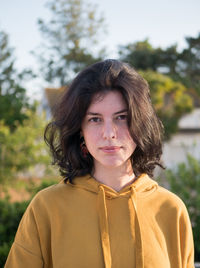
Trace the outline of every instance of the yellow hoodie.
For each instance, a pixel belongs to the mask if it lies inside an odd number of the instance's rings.
[[[23,216],[5,266],[7,268],[79,268],[160,268],[194,268],[193,240],[190,221],[184,204],[176,195],[161,187],[153,180],[149,178],[146,174],[142,174],[134,183],[117,192],[109,187],[98,182],[90,176],[79,177],[74,179],[73,183],[62,183],[44,189],[35,196]]]

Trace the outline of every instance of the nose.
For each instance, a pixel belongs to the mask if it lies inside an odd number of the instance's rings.
[[[114,122],[104,122],[103,131],[103,138],[108,140],[111,139],[115,139],[116,137],[116,126],[112,123]]]

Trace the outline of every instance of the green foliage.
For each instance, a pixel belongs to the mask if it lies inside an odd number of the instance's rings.
[[[161,49],[154,49],[149,42],[147,38],[146,40],[137,42],[132,44],[129,44],[125,46],[119,46],[119,53],[121,60],[127,62],[135,68],[139,70],[146,70],[150,69],[156,71],[159,66],[160,62],[160,53]]]
[[[186,86],[195,88],[200,96],[200,32],[199,35],[195,38],[191,37],[187,37],[186,40],[187,44],[187,48],[183,49],[183,50],[180,54],[180,59],[178,63],[177,62],[180,75],[180,77],[183,81]]]
[[[159,48],[153,48],[147,39],[146,40],[123,46],[119,46],[119,55],[122,60],[127,62],[134,67],[139,70],[151,70],[166,74],[166,75],[170,76],[173,80],[178,81],[185,85],[191,92],[194,88],[198,96],[194,96],[199,98],[198,103],[200,103],[200,44],[200,33],[196,38],[190,37],[185,38],[188,46],[179,52],[177,49],[177,45],[173,45],[165,49]]]
[[[44,37],[46,46],[43,45],[44,50],[39,53],[39,59],[42,67],[41,72],[46,80],[49,82],[57,82],[57,86],[62,86],[68,83],[73,75],[86,66],[101,59],[103,55],[103,50],[97,51],[95,52],[94,48],[97,44],[99,35],[103,28],[103,17],[97,13],[95,4],[94,6],[81,0],[50,0],[47,4],[52,16],[50,20],[46,22],[41,19],[38,20],[40,30]]]
[[[200,97],[198,97],[198,92],[199,92],[197,80],[200,81],[199,65],[200,61],[199,55],[200,49],[200,37],[196,38],[187,38],[188,44],[188,48],[183,50],[182,52],[178,52],[176,45],[171,46],[165,49],[157,48],[152,47],[148,40],[146,40],[120,47],[119,54],[122,60],[127,62],[134,67],[139,70],[141,74],[149,83],[151,91],[152,102],[153,102],[156,111],[163,123],[165,128],[165,139],[169,139],[171,135],[177,132],[178,128],[178,122],[181,116],[191,111],[194,107],[196,105],[200,104]],[[196,82],[194,83],[194,77],[196,77]]]
[[[36,186],[35,184],[32,184],[32,186],[29,185],[29,191],[31,195],[31,199],[27,201],[11,203],[8,197],[2,200],[0,200],[0,216],[1,214],[0,221],[0,267],[3,267],[5,262],[11,246],[14,240],[15,235],[20,221],[30,201],[35,194],[39,191],[51,185],[58,183],[58,180],[49,179],[47,180],[42,180],[40,184]]]
[[[6,200],[0,200],[0,216],[1,214],[0,221],[0,267],[3,267],[14,238],[16,231],[22,216],[29,202],[30,201],[22,202],[10,203],[8,199],[4,199]]]
[[[135,68],[139,70],[153,70],[158,72],[162,72],[169,75],[173,78],[177,77],[176,65],[179,58],[179,54],[177,50],[177,46],[173,45],[165,49],[159,48],[153,48],[151,44],[149,43],[148,39],[147,39],[143,41],[139,41],[135,43],[126,45],[127,46],[119,46],[119,54],[122,60],[127,62]]]
[[[8,36],[4,32],[0,31],[0,90],[0,120],[4,120],[4,122],[12,131],[16,128],[18,124],[22,124],[25,118],[27,120],[27,115],[24,110],[29,107],[28,100],[25,94],[26,93],[25,89],[21,86],[20,82],[23,75],[21,74],[18,75],[14,67],[13,50],[9,47],[9,43]]]
[[[165,139],[169,139],[171,135],[177,131],[178,127],[178,122],[181,116],[186,113],[191,111],[193,107],[193,103],[192,98],[188,95],[187,90],[184,85],[179,82],[175,82],[168,76],[149,70],[141,72],[139,73],[148,81],[151,91],[151,96],[152,102],[159,117],[163,123],[165,130]]]
[[[19,125],[14,132],[11,132],[8,126],[5,125],[4,122],[0,122],[0,182],[8,182],[8,180],[14,177],[17,177],[17,174],[21,171],[22,172],[29,171],[33,167],[38,164],[48,166],[51,161],[50,158],[49,152],[47,152],[47,148],[43,140],[43,136],[44,128],[46,124],[45,116],[39,116],[36,111],[29,110],[25,113],[29,119],[24,120],[23,125]]]
[[[195,257],[196,261],[200,261],[200,242],[199,238],[200,220],[200,161],[188,154],[187,163],[183,163],[179,164],[176,170],[166,170],[166,178],[170,186],[170,190],[178,195],[185,203],[189,213],[192,224],[195,244]]]

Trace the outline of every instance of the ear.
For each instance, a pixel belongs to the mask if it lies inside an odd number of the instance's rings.
[[[83,133],[81,129],[80,134],[80,138],[83,137]]]

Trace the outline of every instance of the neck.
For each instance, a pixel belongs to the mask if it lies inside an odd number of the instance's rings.
[[[129,163],[125,166],[121,167],[105,167],[104,165],[103,169],[100,165],[95,165],[93,176],[97,181],[110,187],[116,191],[119,191],[126,186],[130,184],[134,181],[135,177],[132,167],[130,163]]]

